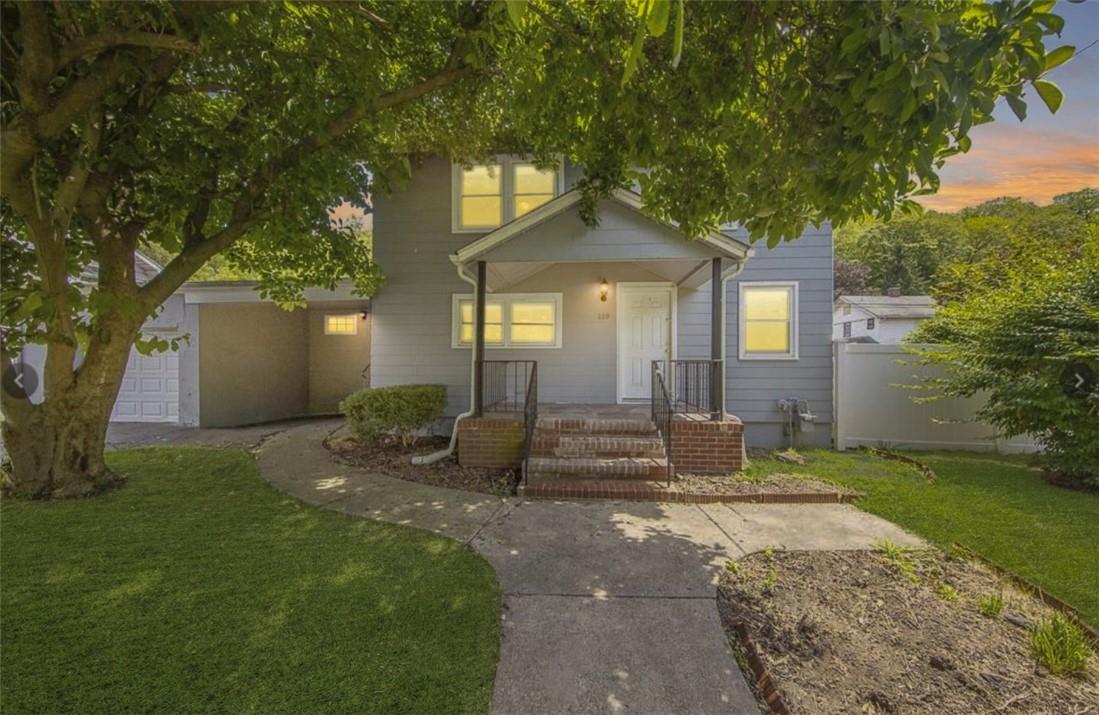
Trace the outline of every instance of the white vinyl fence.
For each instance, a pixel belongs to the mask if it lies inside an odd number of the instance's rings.
[[[903,387],[919,383],[919,377],[934,369],[917,365],[915,356],[900,345],[847,343],[833,342],[835,406],[835,446],[840,450],[864,446],[910,449],[952,449],[994,451],[1005,453],[1032,452],[1038,448],[1034,441],[1022,436],[1009,439],[998,438],[993,427],[973,420],[973,416],[982,403],[979,397],[966,399],[946,398],[920,404],[911,398],[925,394]]]

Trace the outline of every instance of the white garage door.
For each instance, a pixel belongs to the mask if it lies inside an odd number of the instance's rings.
[[[179,358],[177,352],[163,352],[148,356],[141,355],[132,349],[118,397],[110,419],[117,422],[178,422],[179,388]]]

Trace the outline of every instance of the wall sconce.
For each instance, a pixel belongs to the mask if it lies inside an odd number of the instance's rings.
[[[600,301],[605,303],[608,299],[609,286],[607,280],[605,279],[601,279],[600,288]]]

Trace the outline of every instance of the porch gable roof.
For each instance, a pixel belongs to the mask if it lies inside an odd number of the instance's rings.
[[[461,265],[467,265],[474,261],[483,259],[486,255],[515,238],[564,213],[578,204],[581,198],[580,192],[574,188],[519,218],[500,227],[462,247],[452,255],[452,262]],[[700,248],[704,247],[715,257],[727,258],[739,263],[751,255],[751,247],[739,239],[720,232],[710,232],[699,240]],[[678,232],[678,224],[670,221],[660,221],[642,213],[641,197],[638,193],[618,188],[608,199],[638,214],[645,221]],[[621,260],[645,258],[624,253],[614,258]]]

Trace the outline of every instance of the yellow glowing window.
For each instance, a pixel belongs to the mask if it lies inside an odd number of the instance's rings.
[[[499,302],[486,300],[485,311],[485,344],[503,345],[503,307]],[[460,326],[458,343],[465,345],[472,345],[474,332],[474,320],[473,313],[474,305],[472,299],[464,299],[459,302],[459,308]]]
[[[325,315],[324,331],[326,335],[356,335],[358,326],[358,314],[348,314],[346,315]]]
[[[553,348],[561,346],[561,294],[494,294],[486,299],[485,330],[485,344],[492,347],[537,348]],[[455,296],[454,297],[454,331],[452,347],[466,347],[473,344],[475,326],[474,321],[474,301],[471,295]]]
[[[741,284],[740,301],[741,323],[741,357],[782,358],[796,357],[796,286],[792,284]]]
[[[541,170],[531,163],[518,160],[512,157],[500,157],[498,164],[463,166],[455,165],[453,171],[453,231],[487,232],[524,215],[553,199],[559,192],[559,172],[553,169]]]
[[[511,344],[540,345],[552,345],[555,341],[555,303],[550,301],[540,302],[526,302],[512,301],[511,306],[510,339]]]
[[[459,192],[459,225],[463,228],[492,228],[503,224],[503,174],[501,165],[488,165],[461,168]]]
[[[513,164],[513,218],[517,218],[546,203],[554,198],[557,184],[557,176],[554,170],[540,170],[532,164]]]

